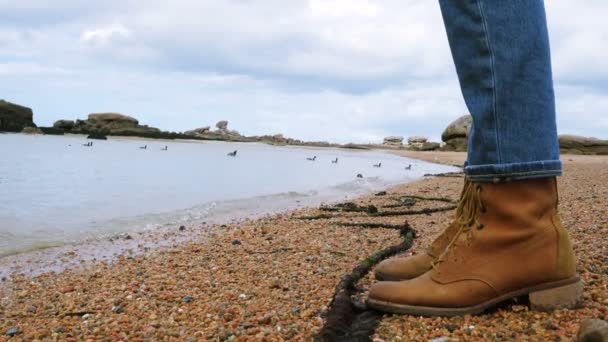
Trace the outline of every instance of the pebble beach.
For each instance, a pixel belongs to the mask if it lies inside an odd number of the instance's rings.
[[[145,253],[121,255],[114,259],[88,263],[59,271],[33,275],[17,272],[4,276],[0,287],[0,341],[311,341],[321,332],[329,316],[334,315],[331,304],[341,279],[377,252],[403,242],[399,227],[409,226],[416,232],[412,244],[405,254],[420,253],[449,222],[463,182],[461,173],[426,177],[419,181],[394,187],[380,193],[367,195],[342,206],[331,205],[293,211],[204,228],[195,226],[175,227],[176,244],[152,249]],[[525,302],[510,302],[482,315],[450,318],[428,318],[386,315],[380,316],[368,341],[569,341],[575,339],[581,320],[592,318],[608,320],[608,157],[563,155],[564,176],[559,179],[560,207],[563,223],[572,238],[585,291],[583,307],[573,310],[560,310],[547,313],[530,311]],[[395,152],[405,156],[443,164],[461,165],[465,157],[463,153],[431,152]],[[356,282],[362,296],[374,279],[371,271]],[[79,259],[67,252],[65,258]]]

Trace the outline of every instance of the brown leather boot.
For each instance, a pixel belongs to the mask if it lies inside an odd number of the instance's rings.
[[[377,280],[390,281],[397,281],[411,279],[415,278],[425,273],[431,269],[432,265],[445,250],[448,245],[459,231],[460,227],[455,220],[446,228],[439,235],[423,253],[406,257],[398,257],[385,260],[378,264],[375,269],[375,277]],[[460,198],[460,204],[456,215],[462,212],[463,196],[467,193],[471,184],[466,178]]]
[[[397,282],[381,282],[374,284],[370,290],[368,304],[375,309],[388,312],[432,316],[451,316],[480,313],[500,302],[528,294],[533,309],[544,310],[576,307],[582,300],[582,286],[576,271],[576,262],[568,236],[561,223],[557,209],[557,189],[555,177],[529,180],[500,183],[476,183],[470,187],[463,204],[464,212],[459,221],[460,229],[445,251],[437,260],[430,271],[415,279]]]

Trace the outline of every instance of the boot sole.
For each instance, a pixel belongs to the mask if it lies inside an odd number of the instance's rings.
[[[370,298],[367,301],[368,306],[378,311],[397,314],[406,314],[418,316],[441,316],[445,317],[481,314],[486,310],[504,301],[525,295],[529,296],[531,308],[536,311],[549,311],[559,309],[569,309],[578,307],[582,304],[583,298],[583,286],[578,275],[575,277],[555,282],[547,283],[511,292],[482,303],[472,306],[457,308],[447,308],[406,305],[377,300]]]

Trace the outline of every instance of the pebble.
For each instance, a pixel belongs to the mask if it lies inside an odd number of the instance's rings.
[[[187,303],[191,303],[193,300],[194,299],[190,296],[186,296],[182,298],[182,302]]]
[[[12,337],[18,334],[18,328],[16,327],[12,327],[14,328],[11,328],[7,331],[6,331],[5,335],[11,337]]]
[[[608,342],[608,322],[598,319],[587,319],[582,321],[577,335],[577,342]]]

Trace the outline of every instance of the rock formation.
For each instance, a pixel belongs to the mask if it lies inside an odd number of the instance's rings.
[[[36,127],[24,127],[21,132],[21,133],[28,134],[44,134],[43,131]]]
[[[444,131],[441,136],[442,140],[446,145],[441,149],[448,151],[467,151],[467,146],[468,138],[470,129],[472,125],[472,117],[469,115],[464,115],[451,123]]]
[[[223,120],[218,122],[217,121],[216,128],[221,131],[226,131],[228,126],[228,121]]]
[[[391,136],[384,138],[383,145],[387,146],[396,147],[402,147],[404,138],[400,136]]]
[[[138,120],[130,116],[116,113],[94,113],[88,115],[87,120],[76,120],[75,122],[70,120],[60,120],[55,122],[53,127],[70,133],[83,134],[106,135],[155,137],[161,133],[160,129],[138,124]]]
[[[594,138],[572,135],[559,135],[559,141],[560,149],[562,153],[578,154],[608,154],[608,140],[602,140]]]
[[[74,127],[75,123],[73,120],[58,120],[53,124],[53,128],[61,130],[68,131],[72,129]]]
[[[2,100],[0,100],[0,131],[21,132],[26,127],[36,127],[33,121],[33,113],[31,108],[25,107]]]

